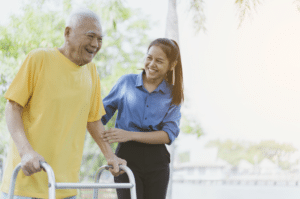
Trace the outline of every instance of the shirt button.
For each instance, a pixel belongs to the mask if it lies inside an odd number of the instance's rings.
[[[144,119],[147,120],[147,118]]]
[[[148,104],[147,107],[149,107]]]

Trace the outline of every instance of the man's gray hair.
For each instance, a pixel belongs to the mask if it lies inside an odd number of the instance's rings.
[[[82,8],[72,11],[71,13],[68,17],[66,21],[66,27],[74,26],[78,26],[84,18],[89,18],[93,19],[97,21],[101,24],[100,19],[98,15],[92,11],[86,8]]]

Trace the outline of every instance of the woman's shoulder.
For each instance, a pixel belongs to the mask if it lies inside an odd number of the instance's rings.
[[[123,82],[135,83],[137,78],[138,74],[126,74],[124,75],[123,75],[118,79],[118,83],[125,83]]]

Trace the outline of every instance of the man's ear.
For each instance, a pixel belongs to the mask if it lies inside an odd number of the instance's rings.
[[[67,26],[65,29],[64,34],[64,35],[67,39],[69,37],[71,32],[71,28]]]

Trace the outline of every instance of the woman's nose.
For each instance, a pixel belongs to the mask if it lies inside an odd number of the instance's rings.
[[[155,61],[153,59],[151,62],[150,60],[149,66],[155,66]]]

